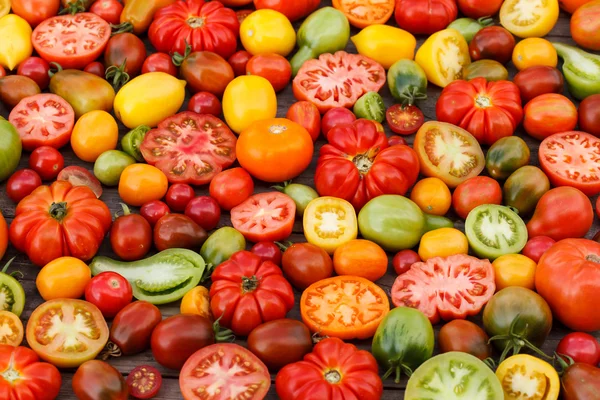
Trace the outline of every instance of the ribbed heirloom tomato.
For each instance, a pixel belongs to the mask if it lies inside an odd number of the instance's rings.
[[[431,34],[446,28],[450,23],[456,19],[458,12],[457,6],[455,0],[396,0],[395,17],[399,27],[408,31],[414,34]]]

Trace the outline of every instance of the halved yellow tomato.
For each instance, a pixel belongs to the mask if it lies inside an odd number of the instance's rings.
[[[554,27],[558,21],[559,13],[559,4],[558,0],[506,0],[502,5],[500,11],[500,23],[510,32],[516,36],[523,38],[536,37],[542,37],[548,34]]]
[[[207,288],[203,286],[197,286],[185,294],[181,301],[180,310],[181,314],[194,314],[202,316],[212,321],[213,319],[210,304],[209,292]]]
[[[535,400],[539,399],[550,400],[557,400],[560,392],[560,382],[559,377],[555,369],[548,363],[538,358],[525,354],[519,354],[508,358],[500,364],[495,374],[499,379],[505,395],[506,400],[518,399],[521,400]]]
[[[493,261],[492,265],[495,271],[495,275],[496,289],[499,290],[511,286],[519,286],[534,290],[535,286],[535,273],[537,265],[532,259],[520,254],[506,254]]]
[[[0,311],[0,344],[7,344],[13,346],[19,346],[23,340],[24,332],[24,328],[22,323],[19,317],[13,313],[8,311]]]
[[[356,213],[352,205],[348,201],[338,198],[325,196],[317,198],[309,202],[304,212],[303,221],[304,234],[308,242],[313,244],[323,249],[331,255],[340,246],[356,238],[358,229]]]

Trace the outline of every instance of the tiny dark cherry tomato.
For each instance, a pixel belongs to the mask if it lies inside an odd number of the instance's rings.
[[[206,240],[208,236],[205,230],[186,215],[180,214],[167,214],[160,219],[154,227],[154,243],[156,248],[160,251],[172,248],[184,248],[198,251],[202,245]]]
[[[312,103],[308,101],[298,101],[289,108],[287,113],[286,118],[299,124],[305,128],[309,133],[314,142],[319,137],[321,129],[321,117],[318,108]]]
[[[207,92],[198,92],[192,96],[188,104],[188,110],[200,114],[209,114],[218,117],[222,114],[222,106],[220,101],[214,94]]]
[[[85,66],[84,71],[89,73],[100,77],[104,79],[105,77],[105,68],[104,66],[101,62],[95,61]]]
[[[538,236],[529,239],[526,244],[521,253],[535,262],[538,263],[541,258],[546,251],[555,243],[555,240],[549,237],[545,236]]]
[[[141,259],[147,254],[152,245],[152,228],[148,220],[138,214],[132,214],[127,206],[122,203],[123,211],[123,215],[117,217],[111,227],[110,234],[110,241],[112,249],[120,258],[126,261],[132,261]]]
[[[495,60],[503,64],[508,63],[512,58],[513,51],[515,46],[515,41],[514,37],[509,31],[502,27],[498,26],[490,26],[482,29],[476,33],[469,45],[469,52],[473,61],[485,59]]]
[[[112,318],[127,305],[131,303],[133,297],[131,284],[122,276],[117,273],[108,271],[103,272],[92,278],[85,288],[85,299],[99,308],[105,318]]]
[[[42,91],[48,87],[50,81],[50,77],[48,73],[50,69],[49,63],[45,60],[39,57],[30,57],[20,63],[17,70],[17,74],[23,76],[31,78],[40,88]]]
[[[292,70],[290,62],[284,57],[278,54],[260,54],[252,57],[248,62],[246,66],[246,73],[249,75],[253,75],[260,76],[268,80],[272,85],[276,92],[283,90],[289,84],[292,74]]]
[[[31,169],[23,169],[18,171],[17,171],[8,179],[6,187],[6,193],[13,202],[17,203],[30,194],[33,190],[42,185],[42,181],[38,173]]]
[[[151,366],[143,365],[134,368],[129,374],[126,380],[126,382],[129,388],[129,394],[133,397],[139,399],[150,399],[157,395],[162,385],[162,377],[159,371]]]
[[[270,261],[279,266],[281,265],[282,258],[282,254],[280,248],[273,242],[268,242],[264,241],[256,243],[251,249],[251,252],[259,256],[264,261]]]
[[[595,337],[587,333],[579,332],[573,332],[566,335],[558,344],[556,352],[561,355],[569,356],[573,359],[575,363],[582,363],[597,366],[600,361],[600,345]]]
[[[457,186],[452,196],[452,207],[461,219],[466,219],[470,211],[480,205],[487,204],[493,204],[498,205],[502,204],[502,189],[497,181],[489,177],[483,176],[477,176],[468,179]]]
[[[194,189],[190,185],[182,183],[176,183],[170,186],[165,196],[166,203],[171,210],[177,212],[183,212],[188,204],[195,196]]]
[[[184,213],[200,226],[207,231],[214,229],[219,223],[221,215],[221,210],[217,201],[213,198],[209,196],[198,196],[190,201],[187,206]]]
[[[237,167],[223,171],[217,174],[212,180],[209,187],[210,196],[216,200],[221,208],[225,210],[230,210],[243,202],[251,196],[254,190],[254,184],[251,175],[241,167]]]
[[[442,327],[439,334],[439,338],[440,352],[444,353],[454,351],[464,352],[472,355],[482,360],[492,356],[492,349],[488,342],[489,338],[482,328],[472,322],[465,320],[453,320]]]
[[[92,5],[89,10],[90,12],[95,14],[99,16],[107,22],[111,24],[118,25],[120,22],[120,17],[123,10],[123,5],[117,0],[96,0]]]
[[[321,132],[326,139],[329,131],[333,128],[338,125],[345,124],[350,124],[356,120],[356,116],[349,109],[342,107],[338,107],[328,110],[323,116],[321,122]]]
[[[600,94],[596,94],[587,97],[580,103],[578,111],[579,115],[579,128],[585,132],[587,132],[597,137],[600,137]]]
[[[407,250],[402,250],[397,253],[392,260],[392,264],[396,273],[399,275],[406,273],[411,267],[414,263],[422,261],[420,257],[416,252],[412,250],[406,249]]]
[[[161,201],[157,200],[153,200],[146,203],[141,206],[140,211],[140,215],[146,219],[150,223],[151,227],[154,227],[157,221],[165,215],[171,211],[167,204]]]
[[[39,174],[42,180],[54,180],[62,169],[64,168],[64,158],[58,150],[49,146],[42,146],[35,149],[31,154],[29,160],[29,167]]]
[[[164,53],[154,53],[147,57],[142,66],[142,74],[153,72],[163,72],[171,75],[176,77],[178,73],[177,67],[173,64],[172,59],[168,54]]]
[[[154,305],[145,301],[136,301],[129,304],[119,311],[115,317],[111,326],[110,333],[110,340],[118,346],[124,356],[127,356],[140,353],[150,348],[151,335],[155,328],[162,320],[162,316],[160,310]]]
[[[290,283],[299,290],[303,290],[312,284],[320,280],[328,278],[333,275],[333,263],[331,258],[326,251],[315,245],[308,243],[295,243],[284,251],[281,264],[282,270]]]
[[[405,139],[401,136],[397,135],[392,135],[392,136],[388,138],[388,142],[389,146],[399,145],[407,145],[407,143]]]
[[[424,115],[420,109],[413,105],[407,106],[403,106],[399,104],[396,104],[387,109],[386,114],[386,120],[392,132],[401,135],[409,135],[417,132],[424,122]]]
[[[562,93],[564,86],[564,78],[562,73],[556,68],[548,66],[532,66],[521,71],[515,75],[513,81],[519,89],[523,103],[527,103],[534,98],[547,93]]]
[[[246,68],[248,61],[253,57],[250,53],[244,50],[240,50],[232,55],[228,60],[229,63],[234,71],[235,77],[239,76],[246,75]]]

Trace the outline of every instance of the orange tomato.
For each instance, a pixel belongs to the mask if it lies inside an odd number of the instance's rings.
[[[202,316],[212,321],[213,319],[210,304],[209,292],[207,288],[202,286],[197,286],[186,293],[182,299],[180,307],[180,314],[194,314]]]
[[[312,138],[306,129],[299,124],[284,118],[272,118],[254,122],[246,129],[242,131],[237,141],[236,152],[240,165],[256,178],[268,182],[281,182],[289,180],[301,174],[309,165],[312,159],[314,148]]]
[[[91,281],[91,270],[84,262],[76,258],[65,256],[54,260],[44,266],[39,273],[36,279],[36,286],[42,298],[46,301],[61,298],[77,299],[83,296],[86,285]]]
[[[559,0],[559,4],[560,8],[567,12],[572,14],[573,13],[581,6],[589,2],[594,1],[592,0]]]
[[[354,239],[342,245],[335,250],[333,258],[333,265],[335,270],[338,275],[350,275],[362,277],[371,281],[375,281],[384,276],[387,271],[388,261],[387,255],[383,249],[375,243],[368,240],[360,239]]]
[[[519,71],[535,66],[545,66],[556,67],[558,62],[557,52],[549,41],[545,39],[532,37],[520,41],[513,49],[512,60],[514,64]]]
[[[6,221],[3,216],[1,210],[0,213],[0,259],[2,259],[7,249],[8,243],[8,227]]]
[[[161,199],[166,194],[168,187],[168,180],[164,173],[159,169],[151,165],[138,163],[130,165],[123,170],[119,182],[118,191],[120,196],[125,203],[134,206],[140,206],[149,201]]]
[[[333,0],[333,6],[344,13],[352,25],[358,28],[363,28],[370,25],[377,24],[384,24],[389,20],[393,13],[395,6],[395,0]]]
[[[4,345],[5,344],[13,346],[18,346],[22,343],[24,335],[24,328],[23,324],[18,316],[11,312],[2,310],[4,311],[0,311],[0,344]]]
[[[300,305],[302,319],[312,332],[316,332],[323,336],[337,337],[344,340],[359,339],[366,339],[373,336],[378,326],[390,309],[388,297],[384,290],[369,280],[356,276],[337,276],[319,281],[308,287],[302,294]]]
[[[435,177],[431,177],[420,180],[414,187],[411,192],[410,199],[416,203],[423,212],[434,215],[442,216],[446,214],[451,207],[452,197],[451,193],[448,187],[441,179]]]

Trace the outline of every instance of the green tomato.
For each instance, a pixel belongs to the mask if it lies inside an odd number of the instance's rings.
[[[477,32],[478,32],[485,27],[493,25],[494,22],[492,18],[486,17],[482,17],[477,20],[470,18],[461,18],[457,19],[450,24],[447,28],[455,29],[460,32],[467,42],[470,43]]]
[[[8,311],[20,316],[24,308],[25,302],[25,292],[21,284],[13,276],[6,273],[6,271],[14,259],[9,260],[0,273],[0,311]]]
[[[389,70],[387,76],[389,88],[393,97],[404,106],[413,105],[418,100],[425,100],[427,97],[427,88],[428,82],[427,77],[424,71],[414,60],[402,59],[392,65]]]
[[[275,186],[274,188],[282,192],[292,198],[292,199],[296,205],[296,215],[299,217],[303,217],[305,209],[311,201],[319,197],[318,193],[311,187],[306,185],[287,182],[285,182],[283,186]]]
[[[381,123],[385,118],[386,108],[382,97],[376,92],[371,91],[365,94],[358,99],[354,106],[353,111],[357,118],[361,118],[375,121]]]
[[[200,254],[208,264],[210,264],[209,270],[217,266],[231,257],[235,252],[243,250],[246,248],[246,242],[244,236],[237,230],[231,227],[222,227],[211,234],[201,247]]]
[[[121,143],[122,148],[124,152],[135,158],[139,162],[145,162],[140,150],[140,146],[147,132],[152,129],[148,126],[144,125],[140,125],[130,131],[122,138]]]
[[[463,79],[468,81],[478,77],[482,77],[489,81],[493,81],[508,80],[508,71],[502,64],[494,60],[478,60],[463,68]]]
[[[8,178],[16,169],[20,160],[22,152],[22,146],[19,134],[13,125],[9,122],[5,120],[0,120],[0,137],[2,138],[0,141],[0,182]]]
[[[486,156],[486,168],[491,177],[495,179],[506,179],[516,170],[528,164],[530,159],[530,149],[523,139],[517,136],[511,136],[498,139],[489,149]]]
[[[421,311],[408,307],[398,307],[391,310],[381,322],[374,336],[372,344],[372,353],[383,368],[387,370],[383,379],[385,379],[392,374],[395,374],[395,380],[398,384],[402,372],[412,372],[433,355],[434,345],[434,333],[432,325],[428,318]]]
[[[523,216],[531,214],[535,210],[536,206],[540,199],[546,192],[550,190],[550,181],[543,171],[537,167],[533,166],[525,166],[518,169],[513,173],[509,177],[506,181],[503,188],[503,197],[505,205],[515,209]]]
[[[93,172],[97,179],[103,184],[107,186],[116,186],[119,182],[120,177],[124,169],[128,166],[137,162],[132,156],[122,151],[116,150],[109,150],[102,153],[95,162]]]

